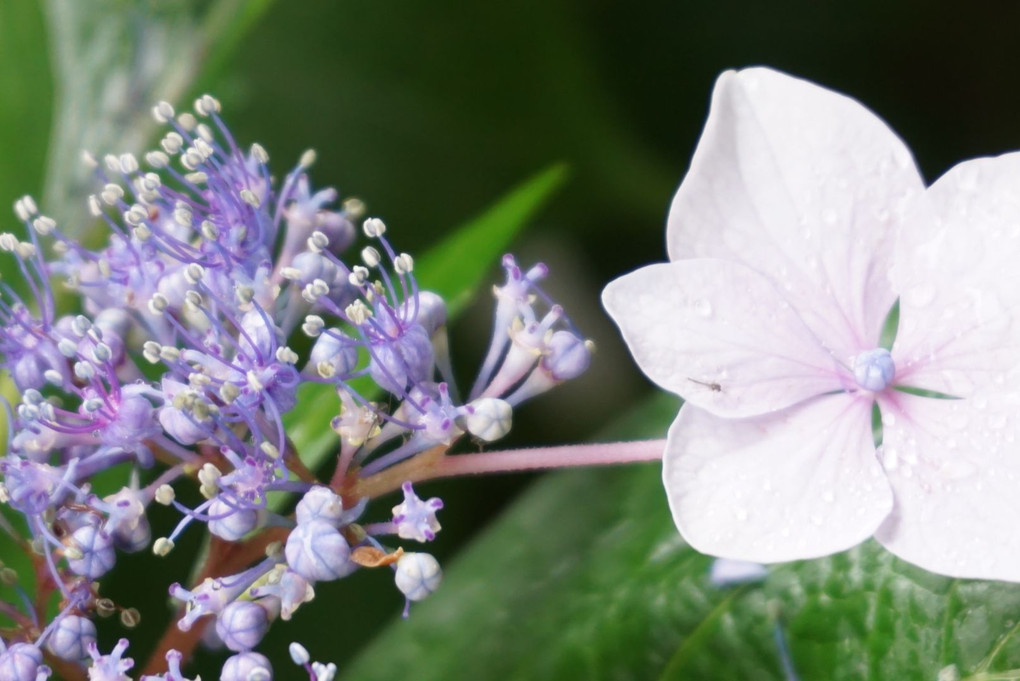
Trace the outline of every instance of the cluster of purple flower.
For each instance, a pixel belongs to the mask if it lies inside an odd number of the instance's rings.
[[[0,500],[23,517],[27,535],[19,538],[40,572],[38,582],[60,592],[46,607],[5,608],[0,614],[19,624],[0,637],[0,679],[30,681],[51,675],[45,662],[87,669],[92,681],[128,680],[127,640],[101,655],[92,618],[117,611],[128,626],[139,617],[103,598],[100,579],[114,566],[118,551],[170,552],[179,534],[197,520],[219,541],[259,545],[260,553],[240,569],[206,578],[189,589],[173,583],[169,594],[184,606],[176,627],[183,632],[202,622],[232,652],[220,676],[227,681],[272,679],[271,663],[255,650],[273,619],[289,619],[320,582],[343,578],[361,567],[389,568],[408,602],[423,599],[437,588],[442,573],[434,557],[385,544],[387,537],[426,543],[435,537],[440,499],[421,500],[406,481],[403,501],[385,522],[359,523],[371,494],[358,494],[356,482],[399,473],[419,455],[440,456],[463,436],[489,443],[509,432],[514,405],[586,370],[592,349],[538,286],[547,271],[541,264],[525,272],[506,256],[507,284],[496,288],[497,307],[492,344],[471,393],[462,399],[451,376],[444,300],[417,287],[412,256],[393,249],[382,220],[362,218],[363,204],[351,198],[335,209],[336,191],[312,189],[307,172],[315,156],[308,151],[277,188],[263,147],[239,148],[219,116],[219,102],[204,95],[191,112],[177,115],[166,102],[153,108],[156,119],[169,127],[158,148],[143,155],[148,173],[130,153],[92,162],[103,187],[89,199],[90,214],[112,232],[106,247],[94,251],[64,233],[26,197],[16,202],[16,213],[27,226],[27,242],[11,234],[0,235],[0,249],[12,255],[24,278],[27,301],[6,283],[0,290],[0,361],[22,397],[15,410],[8,407],[8,443],[0,464]],[[331,424],[340,440],[336,471],[326,485],[307,473],[287,437],[282,418],[298,403],[298,388],[307,382],[333,386],[342,406]],[[173,533],[153,540],[146,512],[153,503],[176,507],[183,517]],[[118,465],[130,472],[131,483],[105,497],[93,490],[93,475]],[[50,281],[60,276],[80,299],[80,314],[60,316]],[[298,645],[291,655],[316,680],[332,678],[334,667],[310,662]],[[175,484],[195,482],[205,501],[192,509],[176,500]],[[182,681],[182,652],[170,651],[165,671],[145,678]],[[294,514],[281,515],[268,502],[271,494],[301,494]],[[369,241],[355,261],[339,257],[357,240],[358,224]],[[0,518],[0,530],[16,535],[13,525]],[[42,239],[55,256],[46,259]]]

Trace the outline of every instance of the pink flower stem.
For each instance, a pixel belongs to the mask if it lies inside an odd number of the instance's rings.
[[[666,440],[624,442],[532,448],[497,452],[444,456],[433,469],[436,478],[478,474],[561,468],[583,466],[597,466],[661,460]]]
[[[438,447],[420,454],[411,459],[359,480],[344,492],[358,498],[374,498],[398,488],[406,481],[412,482],[468,475],[554,469],[583,466],[599,466],[661,460],[666,440],[650,440],[534,448],[473,454],[446,455],[443,447]]]

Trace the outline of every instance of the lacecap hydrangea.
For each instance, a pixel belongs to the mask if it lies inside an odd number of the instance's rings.
[[[0,234],[0,246],[21,276],[21,283],[0,282],[0,362],[20,398],[7,408],[9,427],[1,469],[0,501],[22,518],[26,533],[15,536],[34,565],[40,590],[21,608],[4,602],[2,613],[17,624],[0,638],[0,679],[26,681],[59,676],[105,681],[136,678],[180,680],[201,631],[231,651],[219,678],[232,681],[273,679],[273,665],[255,649],[274,620],[291,618],[302,604],[314,598],[316,585],[366,569],[389,569],[408,603],[427,597],[440,585],[441,569],[433,556],[403,546],[431,541],[440,530],[440,499],[420,499],[411,482],[456,472],[445,462],[486,455],[446,455],[463,438],[489,443],[508,433],[516,405],[586,371],[593,348],[540,286],[548,271],[542,264],[523,270],[510,255],[502,263],[507,282],[495,288],[497,304],[491,344],[470,393],[461,393],[451,372],[445,300],[418,287],[413,256],[395,249],[381,219],[364,217],[363,203],[311,185],[312,151],[276,183],[263,146],[240,147],[224,124],[217,100],[203,95],[190,113],[177,114],[167,102],[156,105],[153,116],[168,129],[156,148],[137,158],[130,154],[92,159],[98,190],[87,200],[90,217],[108,230],[106,244],[95,250],[62,229],[27,196],[14,205],[26,235]],[[106,653],[97,646],[95,618],[118,614],[126,629],[138,623],[140,613],[104,597],[102,580],[122,553],[149,550],[164,556],[197,523],[215,538],[196,583],[166,585],[179,607],[177,646],[138,667],[128,655],[129,635]],[[339,409],[329,424],[339,437],[335,468],[322,480],[303,465],[285,430],[283,416],[299,406],[299,389],[312,383],[339,396]],[[153,504],[175,507],[181,522],[167,536],[153,537],[148,516]],[[297,644],[291,656],[313,679],[333,678],[335,666],[317,663]],[[120,469],[127,484],[102,494],[92,478],[108,469]],[[404,500],[391,511],[368,506],[372,498],[401,488]],[[197,485],[203,501],[187,506],[176,498],[181,485]],[[271,499],[287,493],[300,498],[293,514]],[[4,580],[20,590],[24,581],[8,569]],[[55,281],[72,293],[73,302],[54,294]]]

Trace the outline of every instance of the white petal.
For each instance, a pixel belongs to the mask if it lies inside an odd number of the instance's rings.
[[[603,292],[603,304],[618,325],[640,368],[657,384],[720,416],[749,416],[777,410],[813,396],[841,388],[837,365],[767,278],[736,262],[711,259],[692,259],[648,266],[611,282]]]
[[[893,282],[901,293],[901,322],[893,353],[897,366],[897,383],[966,397],[982,385],[998,383],[1020,362],[1020,190],[1020,153],[969,161],[952,168],[927,191],[939,219],[916,219],[905,226],[897,246]]]
[[[894,492],[895,507],[875,536],[893,554],[926,569],[947,576],[1020,581],[1020,534],[1017,530],[1017,520],[1020,516],[1020,421],[1020,396],[1016,393],[997,393],[993,391],[962,400],[941,400],[902,394],[893,395],[894,404],[882,404],[886,422],[881,457]]]
[[[739,420],[718,418],[702,410],[685,405],[671,428],[664,457],[663,478],[674,520],[683,537],[697,550],[716,556],[765,563],[823,556],[852,547],[872,534],[892,508],[892,495],[875,455],[870,423],[870,402],[844,394],[825,396],[772,415]]]
[[[912,204],[921,199],[925,187],[907,148],[883,121],[854,100],[805,81],[763,68],[724,73],[716,83],[709,117],[688,172],[674,200],[669,217],[668,238],[670,258],[715,257],[739,261],[772,278],[811,329],[838,357],[848,358],[877,345],[882,322],[896,297],[887,279],[895,231]]]

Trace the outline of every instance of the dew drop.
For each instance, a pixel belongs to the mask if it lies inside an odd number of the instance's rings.
[[[712,316],[712,306],[706,299],[697,299],[694,303],[694,310],[699,315],[706,318]]]

